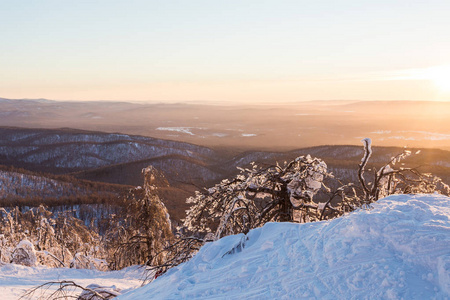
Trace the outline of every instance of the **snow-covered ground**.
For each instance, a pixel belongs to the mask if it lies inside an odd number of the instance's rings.
[[[373,205],[372,210],[361,210],[333,220],[306,224],[280,223],[269,223],[244,235],[229,236],[204,246],[192,260],[172,269],[146,286],[125,292],[119,299],[318,299],[450,299],[450,198],[438,195],[397,195],[383,199]],[[108,286],[114,285],[124,290],[139,287],[141,275],[139,269],[131,268],[117,272],[101,272],[86,270],[31,268],[14,265],[0,266],[0,299],[17,299],[25,289],[53,280],[73,280],[83,286],[93,283]]]
[[[141,282],[143,269],[136,267],[127,268],[120,271],[106,272],[102,272],[93,270],[61,268],[55,269],[43,267],[28,267],[12,264],[0,266],[0,299],[5,300],[15,300],[24,295],[25,291],[42,284],[52,281],[73,281],[81,286],[85,287],[91,284],[96,284],[107,287],[114,286],[124,292],[130,289],[134,289],[140,286]],[[38,299],[43,291],[38,291],[33,295],[32,299]],[[56,286],[51,286],[46,293],[47,295],[56,290]],[[74,292],[81,293],[79,289]]]
[[[147,286],[120,296],[120,300],[129,299],[445,299],[450,297],[450,198],[437,195],[399,195],[380,200],[371,211],[362,210],[331,221],[304,224],[280,223],[270,223],[261,228],[250,231],[246,238],[242,235],[229,236],[203,247],[192,260],[173,269]],[[235,248],[235,254],[225,254],[242,241],[246,241],[243,249]]]

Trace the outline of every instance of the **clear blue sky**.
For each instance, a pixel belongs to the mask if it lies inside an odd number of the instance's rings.
[[[445,78],[450,72],[450,1],[310,1],[265,1],[261,0],[187,1],[46,1],[12,1],[0,0],[0,70],[0,97],[15,98],[38,98],[84,100],[139,100],[172,101],[195,100],[230,101],[296,101],[320,99],[350,99],[373,100],[379,99],[450,100],[450,77],[447,84]]]

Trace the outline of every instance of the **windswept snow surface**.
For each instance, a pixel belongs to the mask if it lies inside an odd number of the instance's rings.
[[[29,267],[13,264],[8,264],[4,265],[0,265],[0,300],[15,300],[23,296],[25,291],[32,288],[51,281],[73,281],[78,284],[85,287],[91,284],[96,284],[109,287],[114,286],[118,289],[125,291],[139,287],[142,283],[143,269],[138,267],[130,267],[120,271],[104,272],[93,270],[80,269],[58,268],[57,269],[44,267]],[[37,299],[41,296],[48,295],[56,290],[57,286],[52,286],[46,291],[38,291],[33,295],[32,299]],[[79,294],[82,290],[78,290],[73,291]],[[47,299],[45,296],[39,299]],[[46,294],[41,294],[41,292],[46,292]]]
[[[244,235],[229,236],[204,246],[192,260],[172,269],[146,286],[122,295],[119,299],[327,299],[450,299],[450,198],[438,195],[397,195],[383,199],[373,205],[373,210],[361,210],[333,220],[306,224],[280,223],[269,223]],[[234,254],[225,254],[234,248]],[[242,242],[244,247],[235,247]]]

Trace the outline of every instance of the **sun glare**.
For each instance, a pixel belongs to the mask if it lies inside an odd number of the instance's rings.
[[[442,65],[444,66],[439,66],[430,68],[425,70],[425,72],[424,77],[429,80],[433,82],[433,84],[442,92],[446,92],[444,93],[450,92],[450,65]]]

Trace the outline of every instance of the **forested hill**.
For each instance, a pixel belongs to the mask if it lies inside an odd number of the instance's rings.
[[[163,172],[172,185],[182,184],[190,184],[200,187],[211,185],[220,180],[238,173],[235,167],[243,167],[254,161],[267,164],[289,160],[299,155],[309,154],[324,159],[331,168],[356,168],[363,154],[361,146],[338,146],[334,145],[311,147],[288,152],[248,151],[242,152],[228,148],[226,152],[219,149],[213,149],[187,143],[123,134],[86,131],[71,129],[36,129],[0,127],[0,165],[14,166],[33,171],[61,174],[72,174],[80,178],[136,186],[142,184],[141,170],[149,165],[153,165]],[[420,154],[411,156],[410,162],[418,166],[426,166],[437,175],[449,176],[450,160],[450,151],[436,149],[410,149],[415,153],[420,150]],[[376,164],[387,162],[391,157],[403,151],[400,147],[374,147],[375,151],[370,161]]]
[[[71,176],[38,173],[12,167],[0,166],[0,207],[23,206],[28,206],[32,207],[41,204],[52,206],[107,203],[112,204],[116,203],[121,195],[125,194],[132,186],[118,185],[77,179]]]
[[[0,164],[19,167],[34,171],[62,174],[81,172],[80,177],[85,177],[93,180],[124,184],[139,185],[143,182],[140,173],[141,169],[151,164],[162,170],[173,181],[190,181],[183,169],[189,169],[193,172],[203,174],[199,178],[210,178],[214,179],[221,176],[215,175],[213,170],[209,170],[206,166],[215,164],[218,156],[214,150],[208,148],[186,143],[157,139],[148,137],[85,131],[69,129],[50,130],[46,129],[30,129],[3,127],[0,131]],[[92,175],[88,172],[96,170]],[[177,168],[176,172],[170,170]],[[197,182],[201,185],[205,182]]]
[[[242,152],[237,149],[213,149],[192,144],[148,137],[122,134],[86,131],[71,129],[36,129],[0,127],[0,165],[22,168],[35,172],[43,172],[60,175],[68,175],[72,178],[85,179],[91,181],[133,186],[138,186],[143,184],[142,169],[152,165],[163,172],[170,185],[162,187],[159,191],[171,214],[177,219],[182,218],[187,207],[185,200],[197,190],[211,186],[225,178],[229,178],[239,173],[238,167],[245,167],[254,161],[261,167],[291,160],[300,155],[310,155],[323,159],[331,172],[344,181],[357,182],[357,168],[363,154],[363,148],[359,146],[337,146],[333,145],[305,148],[287,152],[249,151]],[[8,192],[8,199],[39,197],[50,199],[58,196],[61,201],[70,199],[75,192],[78,199],[91,195],[99,195],[93,191],[72,183],[59,185],[57,189],[53,188],[53,180],[20,174],[3,174],[3,196],[7,186],[14,186],[13,182],[23,182],[21,189]],[[430,172],[440,177],[446,182],[450,182],[450,151],[435,149],[410,149],[413,154],[408,160],[408,166],[421,166],[421,172]],[[398,147],[379,147],[375,145],[370,164],[376,166],[387,162],[395,155],[400,153],[405,149]],[[97,187],[100,191],[111,190],[108,186]]]

